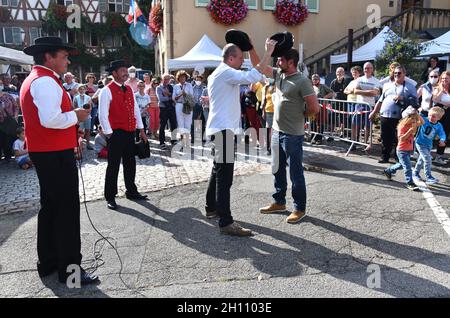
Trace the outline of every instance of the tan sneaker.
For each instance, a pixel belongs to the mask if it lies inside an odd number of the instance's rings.
[[[273,202],[270,206],[264,207],[259,210],[261,212],[259,213],[266,214],[279,213],[286,212],[286,205],[281,205],[274,203]]]
[[[227,226],[223,227],[220,228],[220,233],[234,236],[252,236],[253,234],[251,230],[243,228],[238,224],[235,222]]]
[[[300,211],[294,211],[286,220],[287,223],[294,224],[299,222],[306,216],[306,212]]]

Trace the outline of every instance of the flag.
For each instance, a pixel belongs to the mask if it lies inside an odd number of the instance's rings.
[[[133,0],[130,0],[130,6],[128,14],[126,17],[126,20],[130,25],[133,21],[135,26],[139,18],[140,21],[142,16],[143,18],[143,16],[142,12],[138,5],[138,3]]]

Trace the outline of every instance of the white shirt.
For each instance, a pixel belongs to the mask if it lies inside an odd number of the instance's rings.
[[[110,103],[112,100],[112,96],[111,91],[107,85],[101,91],[99,95],[99,121],[103,129],[104,134],[108,135],[113,133],[109,120],[109,113]],[[137,125],[137,129],[142,129],[144,128],[140,112],[140,110],[135,98],[134,94],[133,92],[134,106],[134,113]],[[115,81],[112,82],[120,87],[123,85]],[[131,91],[132,89],[130,86],[126,85]]]
[[[13,145],[13,149],[14,151],[18,151],[22,152],[26,149],[24,147],[25,143],[26,142],[19,139],[16,139]],[[28,154],[24,154],[26,155],[16,156],[15,158],[18,163],[22,158],[29,156],[28,155]]]
[[[369,78],[366,77],[368,76],[363,76],[356,79],[356,85],[358,89],[365,90],[372,90],[376,88],[380,89],[381,87],[379,80],[377,79],[373,76]],[[376,102],[376,97],[357,95],[357,102],[362,103],[367,103],[372,106],[374,106]]]
[[[206,126],[206,135],[212,135],[223,130],[228,129],[232,130],[237,134],[241,132],[241,126],[240,121],[241,117],[240,94],[240,85],[255,83],[263,79],[263,75],[255,69],[252,69],[248,72],[234,69],[222,62],[214,72],[208,77],[208,92],[210,100],[210,109],[208,119]]]
[[[38,109],[38,114],[40,121],[40,123],[43,127],[53,129],[65,129],[75,125],[78,121],[77,117],[74,111],[67,112],[63,113],[61,109],[62,99],[64,93],[69,94],[63,90],[54,79],[49,76],[42,76],[33,81],[30,87],[30,93],[33,98],[34,103]],[[52,71],[57,78],[61,77],[56,72],[46,67],[39,65],[39,67]]]

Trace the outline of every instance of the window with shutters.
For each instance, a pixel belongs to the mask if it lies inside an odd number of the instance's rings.
[[[319,11],[319,0],[305,0],[305,4],[308,6],[308,10],[309,12],[318,13]]]
[[[258,0],[245,0],[245,1],[247,4],[249,9],[253,10],[257,10],[258,8]]]
[[[276,6],[276,0],[262,0],[263,4],[263,10],[274,10]]]

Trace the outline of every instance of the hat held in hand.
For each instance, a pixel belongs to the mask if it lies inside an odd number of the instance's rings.
[[[402,113],[402,118],[405,118],[411,115],[416,114],[418,113],[416,109],[412,106],[408,106]]]
[[[271,41],[272,40],[278,41],[272,54],[272,57],[278,57],[283,56],[283,54],[292,48],[294,44],[294,38],[293,34],[287,31],[283,32],[281,32],[277,33],[270,37]]]
[[[244,52],[249,51],[253,49],[253,45],[252,45],[249,37],[248,34],[243,31],[234,29],[231,29],[226,32],[225,39],[227,43],[232,43],[236,45]]]

